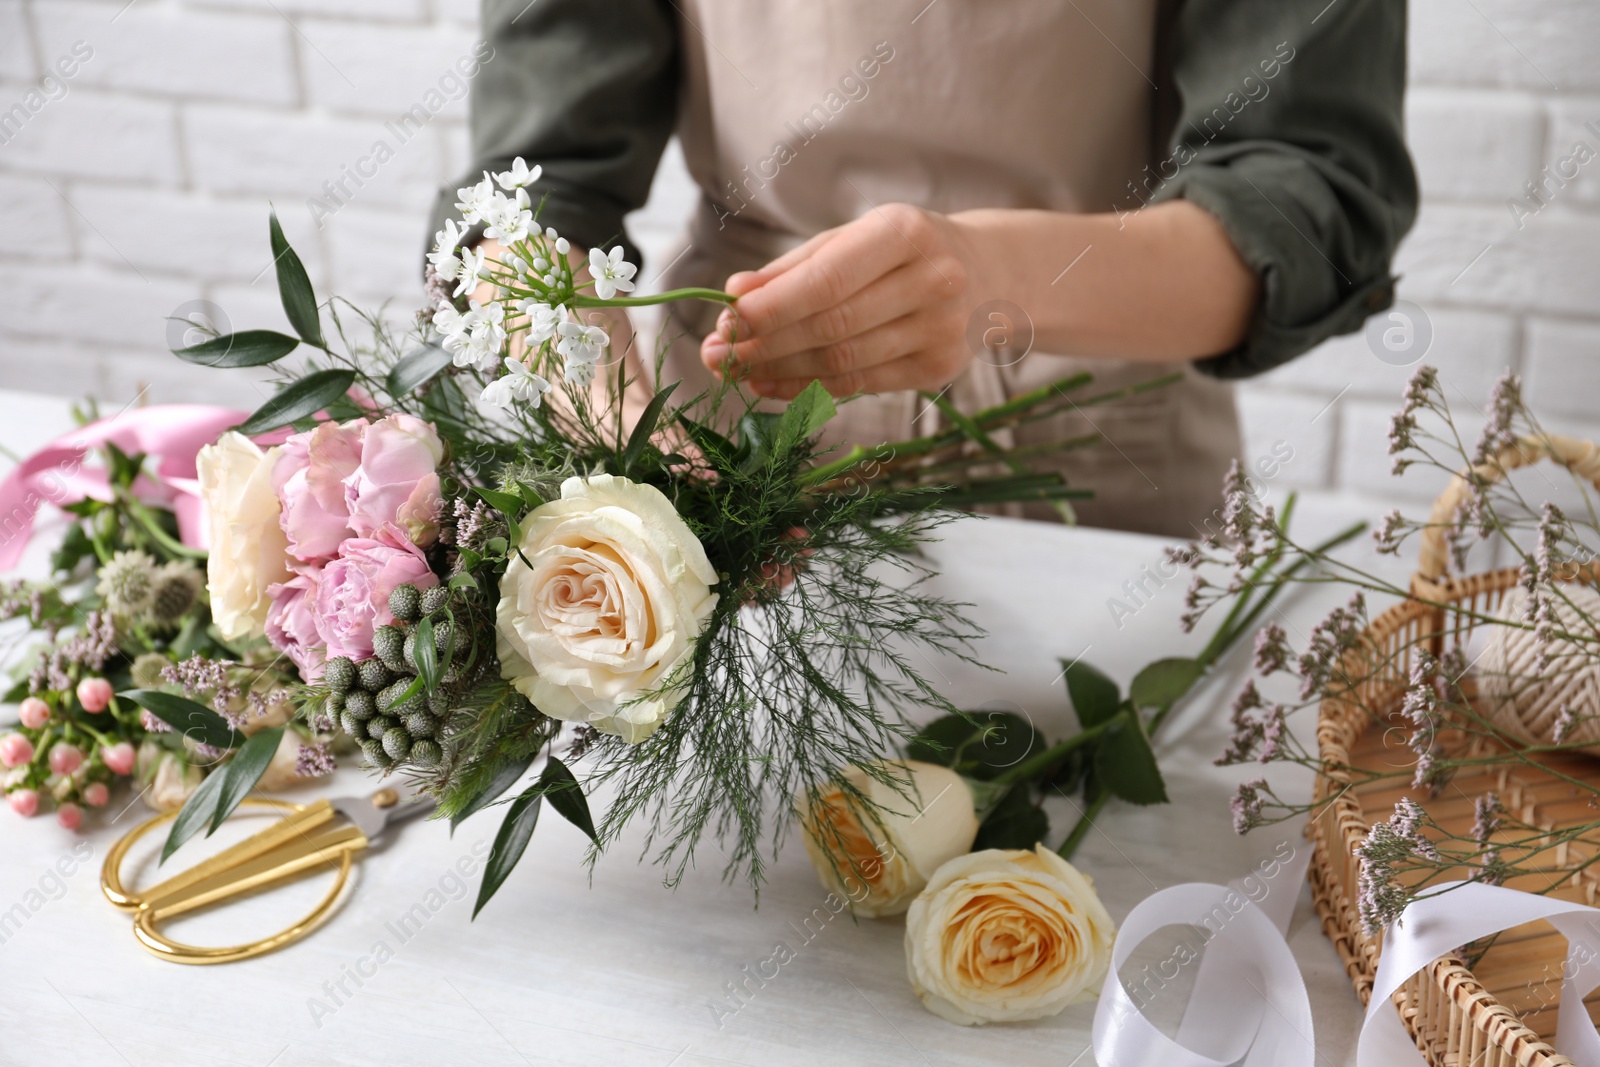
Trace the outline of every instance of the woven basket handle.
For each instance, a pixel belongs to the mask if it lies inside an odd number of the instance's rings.
[[[1600,490],[1600,447],[1590,441],[1551,434],[1538,437],[1525,435],[1496,454],[1492,460],[1474,466],[1471,471],[1486,483],[1498,482],[1506,472],[1529,465],[1545,457],[1569,468],[1578,476],[1586,478]],[[1422,531],[1420,542],[1419,576],[1434,582],[1448,573],[1450,556],[1446,540],[1446,529],[1454,522],[1457,511],[1472,491],[1472,484],[1464,474],[1457,474],[1433,505],[1429,526]]]

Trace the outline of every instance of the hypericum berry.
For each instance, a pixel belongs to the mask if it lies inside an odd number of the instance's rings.
[[[338,693],[346,692],[355,684],[357,676],[355,666],[349,658],[341,656],[327,660],[324,667],[324,680],[331,690]]]
[[[372,717],[378,711],[374,695],[363,690],[352,690],[346,694],[344,712],[355,717],[359,721],[364,721]]]
[[[8,802],[13,812],[23,817],[31,817],[38,811],[39,797],[37,791],[30,789],[17,789],[7,795]]]
[[[370,692],[378,692],[391,683],[394,678],[394,674],[381,660],[374,658],[362,662],[357,668],[357,673],[362,688]]]
[[[356,716],[348,708],[339,715],[339,722],[344,731],[353,738],[360,739],[365,735],[364,720]]]
[[[34,758],[35,750],[33,743],[22,734],[11,733],[0,738],[0,763],[9,768],[21,766],[30,762]]]
[[[401,721],[408,733],[415,739],[432,738],[437,734],[438,723],[432,714],[426,711],[415,711],[404,716]]]
[[[83,803],[96,808],[103,807],[109,802],[109,788],[104,782],[92,782],[85,786],[82,792]]]
[[[396,587],[391,593],[388,600],[389,611],[401,622],[413,622],[419,617],[422,596],[414,585],[403,584]]]
[[[123,741],[100,749],[101,762],[116,775],[132,775],[135,766],[137,753],[131,742]]]
[[[435,586],[422,593],[420,601],[420,616],[432,616],[443,608],[449,600],[449,590],[443,586]]]
[[[108,707],[113,695],[113,688],[107,679],[99,677],[91,677],[80,681],[76,688],[76,694],[84,709],[91,713],[101,713]]]
[[[370,764],[385,770],[393,765],[393,761],[384,750],[382,744],[377,740],[367,740],[360,743],[364,755]]]
[[[424,739],[415,741],[412,745],[410,752],[410,758],[413,763],[426,768],[436,767],[443,761],[443,752],[440,746],[436,741]]]
[[[42,728],[51,716],[50,708],[43,700],[31,696],[24,699],[20,704],[18,710],[19,720],[24,727],[35,730]]]
[[[404,728],[397,726],[384,734],[382,738],[382,746],[386,754],[396,761],[404,760],[409,756],[412,745],[411,738]]]
[[[373,646],[375,655],[389,668],[397,672],[403,672],[407,669],[403,654],[405,636],[402,630],[395,626],[387,625],[376,628],[373,635]]]
[[[386,715],[376,715],[365,724],[368,736],[373,739],[381,739],[390,730],[398,727],[398,720]]]
[[[72,744],[65,742],[59,742],[50,749],[48,760],[49,767],[53,773],[61,775],[71,775],[81,766],[84,758],[82,751]]]
[[[77,831],[82,823],[82,810],[77,804],[68,802],[59,805],[56,814],[58,824],[69,831]]]

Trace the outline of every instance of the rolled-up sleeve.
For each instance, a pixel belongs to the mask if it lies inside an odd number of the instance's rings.
[[[1217,216],[1244,260],[1262,279],[1262,299],[1248,336],[1236,349],[1196,363],[1198,369],[1221,378],[1255,375],[1287,361],[1332,336],[1357,330],[1368,316],[1392,304],[1391,255],[1415,219],[1418,187],[1403,133],[1406,9],[1405,0],[1336,0],[1325,7],[1271,0],[1187,0],[1172,37],[1172,76],[1180,101],[1177,123],[1153,201],[1185,198]]]
[[[678,92],[676,27],[670,5],[657,0],[483,0],[482,37],[490,49],[470,90],[471,168],[439,194],[429,236],[449,217],[458,218],[455,188],[478,181],[483,171],[507,170],[517,156],[543,167],[543,176],[531,192],[546,197],[538,219],[581,247],[624,242],[634,263],[639,255],[624,233],[623,215],[644,205],[656,169],[675,122]]]

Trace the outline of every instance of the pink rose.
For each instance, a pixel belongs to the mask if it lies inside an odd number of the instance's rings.
[[[387,604],[391,591],[405,583],[425,590],[439,583],[416,545],[359,538],[344,542],[340,557],[322,569],[315,598],[315,626],[324,641],[326,657],[346,656],[357,661],[372,657],[372,632],[379,627],[395,622]]]
[[[437,468],[443,457],[443,446],[432,425],[407,414],[395,414],[373,423],[367,430],[362,446],[359,468],[345,480],[345,495],[351,528],[359,538],[394,537],[393,532],[386,530],[392,523],[409,543],[426,548],[436,539],[442,502]]]
[[[343,424],[324,422],[311,431],[294,434],[285,441],[273,472],[273,483],[282,505],[280,521],[289,543],[289,554],[304,562],[324,562],[336,555],[340,544],[352,534],[345,484],[360,466],[363,440],[369,426],[365,420],[357,419]]]
[[[317,600],[320,572],[314,568],[304,568],[288,582],[275,584],[268,589],[271,600],[265,627],[266,636],[273,647],[285,653],[296,666],[305,681],[314,681],[321,678],[325,660],[324,641],[317,627]]]

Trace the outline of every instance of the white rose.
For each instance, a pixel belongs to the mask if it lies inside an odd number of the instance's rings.
[[[188,763],[171,752],[161,752],[156,763],[150,785],[143,794],[146,805],[158,812],[178,811],[201,783],[203,775],[199,767]]]
[[[279,450],[276,446],[263,452],[248,438],[231,430],[216,443],[200,450],[196,461],[209,541],[208,583],[213,619],[224,638],[235,639],[263,634],[269,603],[268,586],[291,578],[287,563],[287,540],[280,526],[280,503],[271,478]]]
[[[709,587],[718,581],[704,550],[665,495],[653,487],[605,474],[565,480],[560,498],[535,509],[522,521],[521,555],[513,557],[502,580],[497,617],[498,651],[504,675],[545,714],[564,720],[585,722],[634,744],[649,737],[682,698],[681,690],[660,692],[692,659],[695,643],[718,599]]]
[[[1094,891],[1092,881],[1059,856],[1041,846],[1033,850],[987,850],[955,858],[941,867],[911,906],[906,919],[907,968],[913,989],[929,1010],[947,1020],[964,1025],[1043,1018],[1097,996],[1110,964],[1116,927]]]
[[[963,779],[949,768],[917,761],[893,763],[902,784],[901,789],[874,778],[858,765],[847,768],[840,776],[857,792],[852,793],[835,780],[818,787],[811,795],[797,798],[804,813],[802,823],[804,844],[824,887],[853,901],[854,914],[872,918],[904,913],[935,871],[949,860],[970,850],[978,830],[972,793]]]

